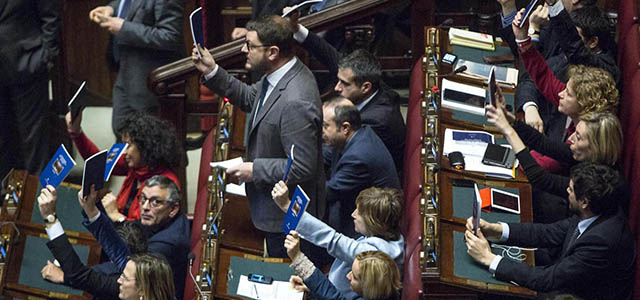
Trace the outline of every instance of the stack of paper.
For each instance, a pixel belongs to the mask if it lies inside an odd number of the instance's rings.
[[[465,163],[465,170],[471,171],[482,172],[489,176],[504,178],[515,178],[515,169],[518,165],[514,163],[514,169],[511,169],[483,164],[482,159],[485,152],[486,148],[489,143],[494,143],[494,136],[488,132],[480,131],[476,131],[456,130],[448,128],[445,131],[443,150],[443,154],[447,155],[452,152],[458,151],[463,154]]]
[[[495,50],[495,46],[493,36],[488,34],[476,32],[469,31],[455,28],[449,28],[449,40],[452,45],[457,45],[471,47],[486,50]]]
[[[247,275],[241,275],[236,294],[253,299],[272,300],[302,300],[305,294],[294,289],[291,283],[284,281],[274,281],[270,284],[262,284],[249,281]]]

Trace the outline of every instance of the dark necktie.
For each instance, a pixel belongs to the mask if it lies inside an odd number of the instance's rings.
[[[569,249],[575,242],[579,236],[580,235],[579,226],[576,226],[575,230],[572,236],[567,245],[567,249],[566,247],[565,251]]]
[[[252,127],[255,126],[256,121],[258,117],[258,114],[263,105],[264,99],[266,95],[268,87],[269,87],[269,83],[266,77],[263,80],[261,92],[259,97],[256,110],[252,124]]]
[[[126,19],[131,3],[134,0],[122,0],[122,7],[121,11],[117,15],[117,17],[124,19]],[[120,62],[119,41],[118,43],[117,33],[113,38],[113,54],[115,62],[118,63]]]

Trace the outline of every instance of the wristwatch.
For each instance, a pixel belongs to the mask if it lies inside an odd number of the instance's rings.
[[[55,213],[47,215],[44,219],[44,223],[47,224],[54,224],[57,219],[57,215]]]
[[[533,29],[535,28],[530,27],[528,30],[528,34],[531,35],[539,35],[540,33],[540,31]]]

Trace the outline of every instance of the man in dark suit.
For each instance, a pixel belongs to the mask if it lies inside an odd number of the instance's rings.
[[[100,6],[92,10],[89,16],[91,20],[107,30],[113,35],[108,52],[108,60],[112,59],[119,71],[113,90],[113,101],[112,128],[115,133],[127,114],[136,111],[140,111],[155,114],[159,114],[159,103],[157,97],[147,88],[147,79],[150,72],[156,68],[182,58],[184,53],[183,46],[182,21],[184,6],[184,0],[114,0],[106,6]]]
[[[369,126],[363,126],[357,108],[349,101],[343,98],[335,98],[323,104],[323,141],[332,148],[332,157],[325,163],[329,165],[330,173],[326,186],[329,205],[329,215],[328,224],[338,231],[344,234],[354,238],[358,235],[355,231],[351,215],[356,207],[356,198],[361,191],[372,186],[379,187],[401,188],[391,155],[381,140]]]
[[[0,178],[4,178],[11,168],[25,169],[32,174],[38,174],[46,164],[52,154],[49,148],[48,119],[49,98],[48,91],[48,70],[52,67],[58,53],[60,24],[60,1],[12,0],[0,2],[0,146]]]
[[[624,214],[619,204],[626,193],[621,175],[611,167],[586,162],[575,166],[571,171],[571,180],[568,188],[570,208],[576,215],[567,219],[551,224],[521,223],[491,223],[481,220],[478,236],[473,235],[471,218],[468,219],[465,237],[469,254],[477,261],[487,267],[498,280],[510,281],[539,292],[566,291],[586,299],[631,299],[634,275],[636,254],[635,244]],[[561,257],[551,265],[533,267],[493,254],[485,237],[499,239],[507,244],[528,247],[562,247]]]
[[[37,200],[41,216],[45,216],[45,229],[49,238],[47,246],[60,265],[60,268],[48,260],[41,272],[43,279],[56,283],[64,284],[70,287],[86,291],[93,295],[97,299],[118,299],[119,287],[116,281],[120,274],[108,275],[88,267],[81,261],[70,242],[55,214],[57,198],[56,190],[51,186],[46,186],[41,192]],[[113,228],[112,235],[108,238],[119,237],[126,242],[128,248],[132,254],[143,253],[147,252],[147,244],[142,225],[134,221],[130,221],[122,225],[117,231]]]
[[[242,50],[247,56],[245,68],[254,71],[262,71],[265,75],[254,85],[247,85],[229,75],[227,71],[218,66],[209,52],[205,49],[200,49],[203,54],[202,58],[197,57],[195,48],[192,56],[198,70],[204,74],[205,85],[215,92],[227,98],[246,112],[249,126],[245,162],[236,167],[227,169],[227,173],[246,183],[246,190],[249,201],[252,221],[256,228],[264,232],[267,239],[267,249],[270,256],[287,257],[283,244],[285,236],[282,231],[283,213],[271,199],[271,188],[283,177],[291,147],[295,144],[294,159],[287,180],[290,188],[300,185],[312,200],[306,211],[319,218],[323,218],[325,207],[325,177],[322,171],[321,144],[321,104],[316,82],[310,70],[294,56],[292,33],[288,23],[278,16],[272,15],[249,22],[245,45]]]
[[[406,135],[406,127],[397,102],[398,94],[387,86],[381,79],[382,73],[380,64],[375,56],[365,50],[359,49],[340,59],[338,51],[330,44],[297,22],[298,14],[294,13],[290,19],[291,26],[295,32],[294,39],[328,68],[330,78],[336,78],[335,91],[355,104],[360,113],[363,124],[370,126],[383,142],[391,154],[397,170],[401,173],[404,154],[404,147]]]
[[[140,222],[143,226],[146,235],[148,239],[148,248],[149,252],[162,254],[167,260],[172,269],[177,299],[182,299],[184,292],[188,254],[190,250],[190,225],[188,220],[180,210],[180,193],[176,184],[169,178],[161,175],[157,175],[148,179],[145,183],[139,198],[141,214]],[[92,191],[89,196],[84,199],[80,198],[80,202],[86,216],[84,224],[100,243],[104,251],[118,270],[122,273],[131,253],[122,240],[114,237],[112,233],[113,223],[105,212],[98,209],[96,205],[96,192]]]

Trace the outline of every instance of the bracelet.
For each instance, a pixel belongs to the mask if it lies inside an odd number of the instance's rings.
[[[517,43],[518,48],[522,49],[531,45],[532,44],[532,40],[531,37],[528,37],[524,40],[520,41],[516,41]]]

